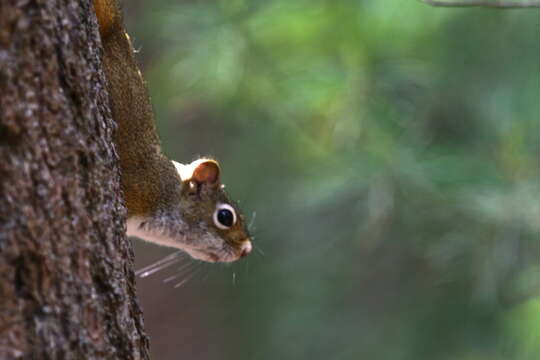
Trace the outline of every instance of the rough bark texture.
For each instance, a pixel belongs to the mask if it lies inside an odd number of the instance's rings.
[[[100,48],[96,23],[90,1],[50,0],[0,0],[0,359],[148,359],[148,342],[143,330],[142,314],[135,297],[131,243],[126,239],[124,225],[125,209],[121,201],[117,160],[112,140],[114,125],[110,114],[103,73],[100,69]]]

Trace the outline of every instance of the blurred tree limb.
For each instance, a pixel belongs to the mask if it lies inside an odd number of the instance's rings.
[[[502,9],[523,8],[531,8],[540,7],[540,1],[525,1],[521,2],[511,1],[505,0],[507,1],[492,0],[494,1],[486,0],[465,0],[461,1],[441,0],[423,0],[423,2],[431,6],[440,7],[475,7],[498,8]]]

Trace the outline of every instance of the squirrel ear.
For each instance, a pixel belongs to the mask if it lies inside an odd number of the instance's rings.
[[[216,161],[207,159],[201,159],[191,163],[192,169],[193,169],[192,178],[194,180],[198,183],[202,183],[210,185],[217,185],[219,182],[220,169],[219,165]]]

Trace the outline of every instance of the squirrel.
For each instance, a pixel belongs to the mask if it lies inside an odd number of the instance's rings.
[[[237,206],[230,199],[220,181],[220,167],[217,160],[202,158],[185,165],[168,159],[162,152],[159,138],[156,131],[153,112],[142,75],[137,64],[130,39],[124,28],[120,7],[116,0],[93,0],[103,51],[102,62],[107,81],[111,109],[117,128],[114,139],[119,156],[121,185],[127,210],[127,234],[154,243],[183,250],[194,258],[209,262],[229,262],[234,261],[250,253],[252,248],[251,241],[244,219]]]

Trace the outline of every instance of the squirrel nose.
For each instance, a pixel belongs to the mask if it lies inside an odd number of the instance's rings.
[[[242,244],[241,248],[241,252],[240,257],[244,257],[248,255],[252,250],[252,245],[250,241],[248,240],[247,240]]]

